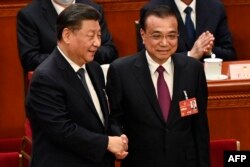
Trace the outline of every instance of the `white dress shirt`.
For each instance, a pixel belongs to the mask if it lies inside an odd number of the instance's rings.
[[[173,91],[173,83],[174,69],[174,65],[170,56],[169,59],[163,64],[162,65],[164,68],[165,69],[164,74],[164,78],[168,86],[169,91],[171,99],[172,99]],[[146,52],[146,57],[148,64],[151,76],[155,89],[156,94],[158,97],[157,88],[157,83],[158,75],[159,75],[157,71],[156,71],[159,66],[159,64],[154,61],[149,55],[147,51]]]
[[[85,63],[84,65],[80,67],[66,56],[59,47],[58,45],[57,47],[58,49],[63,56],[71,66],[77,74],[77,71],[81,68],[85,69],[85,77],[88,88],[91,95],[92,100],[94,104],[96,110],[103,124],[104,124],[104,117],[102,112],[101,109],[100,103],[97,95],[93,85],[91,81],[87,71],[85,67]]]
[[[180,0],[175,0],[176,5],[179,11],[184,24],[185,24],[185,20],[186,14],[184,11],[188,6],[192,8],[191,17],[191,21],[192,19],[195,28],[196,30],[196,0],[193,0],[190,5],[186,5],[185,3]]]
[[[52,0],[51,1],[58,15],[62,12],[65,8],[59,5]],[[75,0],[71,3],[74,4],[75,4]]]

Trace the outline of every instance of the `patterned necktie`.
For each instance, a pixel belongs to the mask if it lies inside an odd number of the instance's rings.
[[[87,92],[90,96],[91,98],[91,95],[86,82],[85,73],[85,69],[81,68],[77,71],[78,76],[79,76],[82,83]]]
[[[187,33],[188,41],[191,45],[192,47],[195,41],[195,30],[193,22],[191,19],[191,16],[192,8],[188,6],[184,11],[186,13],[185,24],[186,29]]]
[[[161,66],[159,66],[156,71],[159,73],[158,79],[157,81],[157,85],[158,99],[162,113],[164,117],[165,121],[167,121],[168,116],[170,108],[171,102],[171,100],[169,90],[166,82],[164,78],[164,74],[162,73],[166,70]]]

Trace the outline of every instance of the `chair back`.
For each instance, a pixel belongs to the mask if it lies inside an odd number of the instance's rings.
[[[0,167],[21,167],[22,165],[22,157],[20,153],[22,139],[20,138],[0,138]]]
[[[21,155],[17,152],[0,152],[0,166],[3,167],[21,167]]]
[[[240,149],[240,142],[238,140],[234,139],[221,139],[219,140],[211,140],[210,143],[210,153],[211,167],[223,167],[224,165],[224,151],[239,151]]]

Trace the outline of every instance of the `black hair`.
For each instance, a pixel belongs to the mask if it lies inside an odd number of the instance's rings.
[[[81,22],[84,20],[94,20],[99,21],[101,18],[101,14],[94,8],[88,5],[79,3],[74,3],[76,4],[73,4],[68,7],[61,12],[57,19],[57,25],[56,23],[57,29],[57,39],[61,41],[63,29],[66,28],[76,30],[81,28]]]
[[[175,17],[177,19],[176,13],[168,6],[166,5],[158,5],[150,6],[150,8],[148,4],[148,8],[145,11],[141,12],[140,17],[139,23],[141,28],[145,31],[146,21],[149,16],[156,16],[160,18],[171,16]]]

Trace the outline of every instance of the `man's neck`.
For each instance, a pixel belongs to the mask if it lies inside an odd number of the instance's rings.
[[[71,4],[66,5],[61,3],[56,0],[53,0],[53,2],[62,7],[65,8],[71,5]],[[73,4],[73,1],[72,2]]]
[[[193,0],[180,0],[183,2],[187,5],[190,5],[191,4]]]

